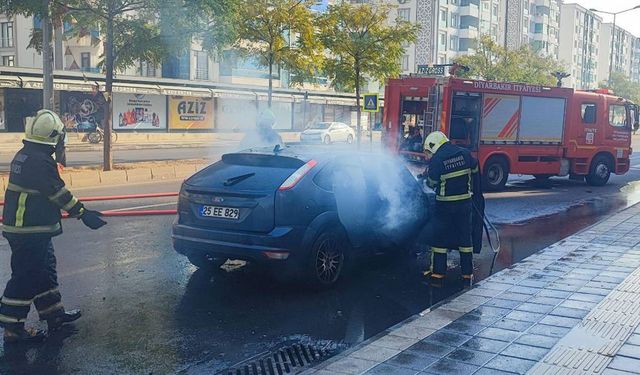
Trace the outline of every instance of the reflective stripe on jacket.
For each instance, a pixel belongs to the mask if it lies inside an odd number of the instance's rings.
[[[427,176],[427,183],[436,193],[436,200],[445,202],[466,200],[471,198],[473,191],[473,178],[476,178],[478,174],[478,162],[470,153],[467,149],[456,146],[448,142],[441,146],[431,159],[429,165]]]

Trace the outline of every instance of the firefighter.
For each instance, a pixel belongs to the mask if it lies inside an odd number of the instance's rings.
[[[248,132],[240,143],[242,149],[254,147],[274,147],[277,145],[284,146],[284,143],[280,135],[273,128],[276,122],[276,118],[274,114],[270,109],[265,109],[258,117],[255,132]]]
[[[78,218],[91,229],[97,229],[106,224],[100,217],[101,213],[86,209],[67,189],[59,174],[56,163],[52,156],[64,129],[63,123],[55,113],[47,110],[40,110],[34,118],[29,118],[25,127],[24,147],[17,153],[12,161],[3,214],[3,236],[8,240],[11,250],[11,265],[12,273],[0,302],[0,323],[4,328],[4,343],[17,342],[40,341],[47,335],[43,330],[25,330],[25,322],[32,303],[36,306],[40,320],[46,321],[49,331],[57,330],[64,324],[77,320],[82,315],[79,310],[65,311],[58,288],[56,265],[52,237],[62,234],[61,221],[61,209],[66,211],[72,217]]]
[[[447,266],[447,251],[454,248],[460,252],[460,260],[462,275],[465,282],[471,284],[473,277],[472,209],[473,180],[479,177],[478,162],[467,149],[452,144],[443,132],[436,131],[429,134],[425,140],[424,149],[429,159],[429,165],[423,176],[427,177],[427,184],[436,192],[436,200],[434,220],[434,233],[431,250],[431,263],[430,270],[424,273],[435,282],[442,282],[445,277]]]

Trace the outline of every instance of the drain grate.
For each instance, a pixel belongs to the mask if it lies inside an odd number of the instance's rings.
[[[321,360],[325,359],[333,355],[336,350],[335,345],[332,349],[330,346],[320,347],[312,345],[295,344],[293,345],[281,348],[269,354],[237,365],[233,367],[218,373],[217,375],[277,375],[294,374],[306,367]]]

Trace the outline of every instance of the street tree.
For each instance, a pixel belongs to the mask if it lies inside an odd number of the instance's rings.
[[[388,22],[388,16],[392,7],[382,3],[371,3],[354,5],[344,2],[329,7],[327,12],[320,16],[319,25],[321,39],[328,52],[328,57],[325,66],[325,72],[331,80],[333,86],[349,90],[355,90],[357,109],[357,142],[359,146],[361,139],[361,110],[360,101],[361,89],[367,77],[382,83],[388,78],[399,75],[401,71],[400,60],[404,52],[404,44],[416,40],[418,29],[416,25],[399,19],[392,24]]]
[[[259,65],[268,69],[268,106],[271,108],[274,73],[274,69],[285,69],[292,73],[292,83],[297,84],[315,75],[321,67],[323,59],[323,51],[314,27],[314,14],[310,8],[316,2],[312,0],[240,0],[232,22],[236,40],[232,47],[241,59],[251,58],[256,60]]]
[[[539,56],[530,46],[524,46],[515,50],[508,50],[494,41],[489,35],[483,35],[478,39],[475,53],[457,58],[456,63],[469,67],[467,72],[462,71],[460,76],[485,80],[518,82],[542,85],[555,85],[556,80],[551,73],[564,70],[562,65],[550,57]]]
[[[607,88],[612,90],[614,94],[630,100],[635,103],[640,104],[640,84],[632,81],[623,73],[619,72],[613,72],[610,80],[604,81],[599,84],[600,88]]]
[[[112,170],[111,142],[113,103],[112,105],[114,72],[131,66],[140,61],[159,63],[166,57],[182,53],[190,50],[193,39],[211,27],[215,20],[224,18],[233,7],[234,0],[203,0],[199,1],[183,0],[69,0],[58,2],[64,6],[74,19],[74,26],[70,33],[79,35],[86,34],[88,30],[101,30],[104,49],[103,59],[101,65],[105,74],[105,99],[106,103],[104,125],[104,170]]]

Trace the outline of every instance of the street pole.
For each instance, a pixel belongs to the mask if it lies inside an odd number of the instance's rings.
[[[42,3],[43,9],[42,24],[43,46],[42,50],[43,58],[43,109],[52,110],[54,106],[53,103],[53,56],[51,42],[51,20],[49,12],[49,0],[43,0]]]

